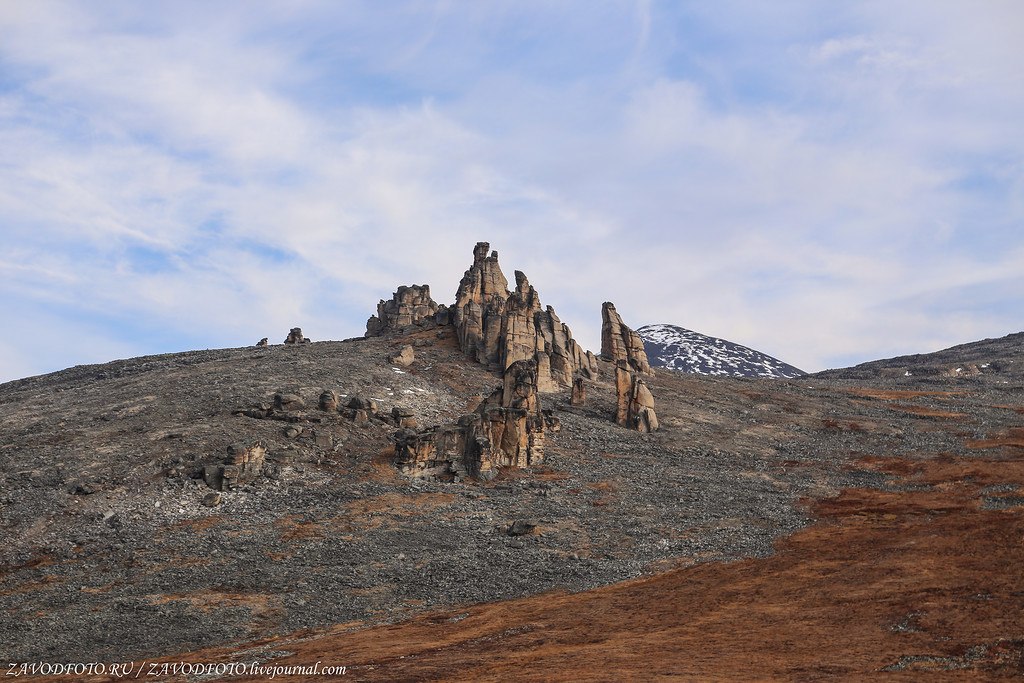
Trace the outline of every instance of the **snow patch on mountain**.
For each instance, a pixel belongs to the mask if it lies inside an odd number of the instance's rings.
[[[738,377],[791,378],[806,374],[801,370],[766,354],[732,342],[698,333],[675,325],[656,324],[640,327],[637,331],[643,340],[650,365],[686,373]]]

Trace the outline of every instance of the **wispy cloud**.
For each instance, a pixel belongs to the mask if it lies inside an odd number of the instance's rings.
[[[375,302],[401,284],[429,282],[439,300],[451,298],[475,240],[489,239],[509,269],[522,269],[586,345],[597,346],[600,301],[615,300],[628,323],[671,322],[752,345],[809,370],[1016,331],[1023,315],[1024,140],[1017,134],[1024,109],[1018,3],[857,3],[824,11],[817,3],[579,3],[359,2],[121,4],[43,1],[0,4],[0,288],[11,325],[32,325],[34,342],[7,340],[1,379],[117,356],[196,346],[240,345],[301,325],[315,339],[358,335]]]

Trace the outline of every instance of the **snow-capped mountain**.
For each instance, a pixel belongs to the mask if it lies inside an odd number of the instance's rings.
[[[760,352],[732,342],[698,333],[678,326],[665,324],[656,324],[640,327],[637,331],[642,339],[651,366],[675,370],[680,372],[710,375],[740,377],[790,378],[806,374],[800,369]]]

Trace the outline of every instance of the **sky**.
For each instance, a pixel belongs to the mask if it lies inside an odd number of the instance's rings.
[[[1024,14],[1020,0],[773,1],[423,0],[65,2],[0,0],[0,312],[7,332],[0,341],[0,381],[143,354],[281,342],[294,325],[316,341],[360,336],[378,301],[403,284],[429,284],[438,303],[451,303],[476,241],[490,241],[508,278],[521,269],[587,349],[600,349],[600,303],[612,300],[628,326],[668,322],[753,347],[811,372],[1024,330]]]

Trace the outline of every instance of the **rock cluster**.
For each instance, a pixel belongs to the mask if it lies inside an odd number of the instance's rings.
[[[624,362],[631,371],[647,375],[653,375],[644,346],[643,341],[639,334],[624,324],[613,303],[605,302],[602,306],[601,358],[617,365]]]
[[[538,293],[521,271],[515,271],[516,289],[511,291],[498,263],[498,256],[486,241],[475,244],[473,264],[464,274],[456,293],[456,301],[450,308],[432,301],[428,285],[401,286],[389,301],[379,301],[377,314],[368,320],[365,336],[370,337],[417,326],[422,327],[453,325],[460,348],[472,359],[494,370],[503,371],[518,360],[532,360],[537,363],[538,389],[543,393],[571,387],[576,375],[594,379],[598,370],[597,357],[584,351],[573,338],[570,329],[559,319],[552,306],[542,307]]]
[[[539,391],[545,392],[571,386],[576,373],[593,379],[597,372],[596,358],[577,344],[568,327],[560,321],[552,307],[542,308],[538,293],[521,271],[515,271],[516,287],[512,293],[499,266],[497,252],[489,252],[489,243],[481,242],[474,247],[474,263],[465,273],[460,283],[451,315],[460,346],[464,352],[479,363],[502,371],[519,360],[534,360],[537,365]]]
[[[380,336],[388,332],[401,330],[412,326],[425,327],[446,323],[447,319],[447,307],[438,305],[431,297],[429,285],[399,286],[390,300],[380,300],[377,307],[377,314],[369,318],[366,325],[365,337]]]
[[[221,464],[211,465],[204,468],[203,473],[203,479],[209,487],[218,490],[231,490],[252,481],[262,473],[266,455],[266,445],[262,442],[258,442],[249,447],[242,444],[233,444],[227,448],[228,455]]]
[[[309,343],[311,340],[303,336],[301,328],[297,327],[291,329],[288,335],[284,341],[285,344],[298,344]]]
[[[644,433],[656,431],[659,426],[657,417],[654,408],[654,399],[645,382],[634,373],[627,370],[624,363],[616,366],[616,392],[617,402],[616,423]]]
[[[492,478],[500,467],[527,467],[542,462],[545,430],[558,428],[558,420],[541,410],[538,394],[538,374],[536,360],[519,360],[506,369],[502,384],[472,413],[464,416],[454,425],[432,427],[419,431],[404,428],[396,432],[395,460],[398,467],[407,474],[459,479],[467,477]]]

